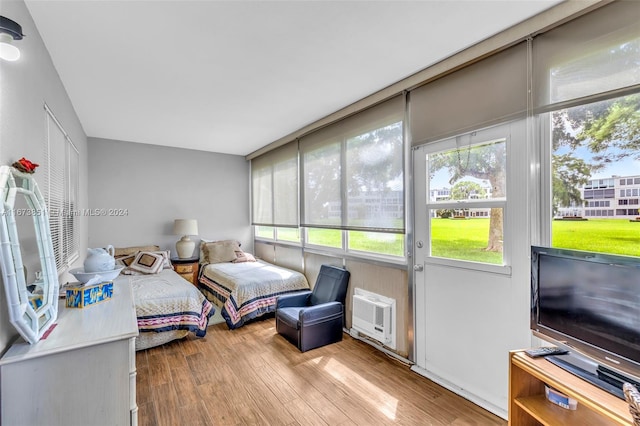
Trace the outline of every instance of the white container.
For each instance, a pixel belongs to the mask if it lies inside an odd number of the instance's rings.
[[[72,269],[68,272],[71,274],[80,282],[84,284],[92,284],[106,281],[110,281],[116,278],[124,267],[120,267],[109,271],[91,272],[85,272],[83,268],[78,268]]]
[[[573,410],[577,410],[577,400],[569,397],[566,395],[546,385],[545,386],[545,395],[548,401],[566,409]]]
[[[87,248],[88,252],[87,257],[84,262],[84,272],[93,272],[112,271],[115,267],[115,260],[114,256],[115,250],[113,246],[109,245],[106,249],[102,248]]]

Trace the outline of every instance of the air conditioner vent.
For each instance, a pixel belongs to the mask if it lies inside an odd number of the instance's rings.
[[[395,326],[394,322],[396,300],[358,288],[354,288],[352,326],[357,331],[372,338],[393,349],[396,349]]]

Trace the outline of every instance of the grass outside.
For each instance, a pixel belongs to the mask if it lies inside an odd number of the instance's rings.
[[[552,239],[554,247],[636,256],[640,256],[640,222],[632,222],[620,219],[592,219],[585,221],[552,221]],[[464,220],[435,218],[431,220],[432,244],[432,254],[438,257],[473,261],[494,264],[502,264],[502,253],[489,252],[485,251],[490,220],[481,218]],[[349,249],[403,257],[404,249],[404,236],[397,234],[385,234],[354,231],[349,231]],[[339,248],[341,247],[341,231],[326,229],[308,229],[308,243]],[[299,241],[298,229],[278,228],[278,238],[282,240]]]
[[[635,256],[640,256],[640,222],[633,222],[623,219],[591,219],[584,221],[556,220],[552,222],[552,245],[556,247]]]
[[[621,219],[592,219],[585,221],[552,221],[552,243],[553,247],[636,256],[640,256],[640,222],[632,222]],[[432,219],[432,255],[440,257],[471,260],[487,263],[502,264],[502,254],[483,251],[486,246],[490,219],[451,220],[453,219]]]
[[[468,219],[453,219],[433,218],[431,221],[431,252],[433,256],[442,258],[457,259],[479,262],[494,264],[503,264],[503,259],[502,252],[489,252],[484,250],[487,245],[487,238],[489,234],[489,219],[480,218]]]

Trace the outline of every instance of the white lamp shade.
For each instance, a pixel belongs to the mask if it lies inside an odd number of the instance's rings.
[[[189,235],[198,235],[198,227],[197,220],[191,219],[176,219],[174,222],[173,235],[182,235],[184,236]]]

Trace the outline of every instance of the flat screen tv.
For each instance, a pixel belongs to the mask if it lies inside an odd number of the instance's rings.
[[[559,344],[588,357],[605,370],[610,369],[636,381],[640,381],[640,258],[555,248],[531,246],[531,273],[532,297],[531,328],[538,336]]]

